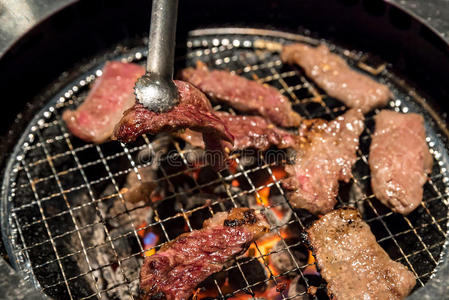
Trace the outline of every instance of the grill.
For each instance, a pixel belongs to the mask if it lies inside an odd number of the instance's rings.
[[[194,297],[201,299],[302,299],[308,290],[318,287],[317,297],[324,300],[323,284],[317,275],[313,262],[303,248],[298,234],[315,218],[305,212],[292,210],[282,190],[282,172],[280,166],[289,161],[289,153],[280,151],[271,156],[261,153],[233,153],[231,167],[218,173],[194,163],[189,158],[198,151],[171,135],[145,136],[128,145],[111,142],[98,145],[83,143],[68,132],[60,116],[66,108],[74,108],[82,102],[92,82],[101,74],[101,67],[106,59],[120,59],[124,61],[144,63],[146,52],[143,47],[129,48],[122,44],[105,56],[90,63],[90,69],[50,100],[31,122],[17,145],[14,158],[9,164],[10,176],[5,179],[6,215],[2,228],[9,241],[7,248],[13,264],[25,273],[38,289],[55,298],[86,299],[137,299],[138,271],[145,255],[149,255],[180,234],[201,227],[201,222],[215,213],[238,206],[249,205],[261,210],[270,218],[271,234],[251,245],[245,258],[239,258],[202,284]],[[417,112],[423,114],[426,121],[427,141],[435,160],[433,171],[424,188],[424,197],[422,205],[408,216],[394,214],[377,201],[371,191],[367,157],[376,111],[367,116],[352,180],[349,184],[341,184],[337,205],[357,207],[379,242],[392,258],[407,266],[417,278],[416,289],[425,285],[435,271],[447,234],[449,177],[447,173],[449,158],[441,137],[447,133],[439,127],[438,118],[422,98],[399,77],[391,72],[389,66],[370,54],[327,44],[336,52],[344,56],[353,67],[364,70],[390,86],[396,97],[389,102],[390,109],[403,112]],[[186,45],[186,55],[175,59],[178,68],[193,64],[199,59],[216,68],[232,70],[238,74],[275,86],[293,102],[294,109],[307,118],[333,119],[347,110],[338,101],[326,95],[304,76],[300,68],[283,65],[275,51],[278,44],[300,41],[315,45],[322,41],[303,35],[255,29],[224,28],[192,31]],[[123,188],[127,175],[134,172],[141,181],[143,171],[151,168],[155,180],[164,192],[162,198],[152,199],[154,204],[136,205],[125,201]],[[205,200],[202,194],[216,192],[221,196]],[[291,262],[281,268],[275,262],[280,260]],[[218,105],[216,109],[234,111]]]

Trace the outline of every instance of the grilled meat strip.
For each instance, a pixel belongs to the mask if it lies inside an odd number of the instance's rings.
[[[137,137],[145,133],[156,134],[162,132],[169,132],[187,128],[201,132],[207,149],[220,150],[220,144],[222,139],[233,144],[233,138],[226,128],[222,120],[214,114],[210,103],[203,93],[189,83],[181,81],[175,81],[179,94],[179,104],[169,111],[162,113],[157,113],[149,110],[137,101],[133,107],[127,110],[120,121],[116,126],[114,132],[114,137],[120,141],[126,143],[134,141]],[[223,168],[223,162],[226,157],[226,153],[222,153],[220,161],[216,159],[210,163],[217,169]]]
[[[385,299],[403,299],[410,293],[416,282],[413,273],[400,263],[393,261],[377,242],[369,227],[361,218],[357,211],[352,208],[343,208],[328,213],[315,222],[307,231],[309,243],[312,249],[322,276],[327,282],[327,288],[329,297],[334,300]]]
[[[75,111],[71,110],[64,111],[63,118],[72,134],[88,142],[100,143],[108,139],[112,134],[114,127],[121,118],[124,111],[133,106],[135,102],[133,92],[133,88],[136,80],[145,73],[145,69],[138,65],[130,63],[123,63],[115,61],[105,63],[102,76],[96,80],[86,99]]]
[[[220,138],[232,142],[233,138],[225,128],[223,121],[215,115],[209,102],[204,94],[189,83],[181,81],[175,81],[179,94],[179,104],[169,111],[164,113],[159,113],[153,112],[147,109],[137,101],[133,107],[127,110],[120,121],[116,126],[114,132],[114,137],[120,141],[126,143],[134,141],[137,137],[145,133],[156,134],[162,132],[167,132],[181,129],[188,128],[202,132],[210,132],[215,134]]]
[[[184,69],[181,73],[181,78],[193,84],[205,93],[212,98],[225,103],[240,111],[250,113],[254,113],[269,119],[272,122],[279,126],[288,127],[299,126],[301,118],[292,108],[289,100],[285,97],[276,89],[268,85],[259,83],[231,73],[227,71],[217,70],[210,71],[205,64],[198,62],[197,67]]]
[[[359,137],[364,127],[364,117],[360,110],[352,109],[330,122],[319,119],[303,121],[299,130],[300,142],[296,148],[297,153],[294,165],[287,165],[285,169],[288,176],[282,183],[287,192],[287,196],[292,206],[296,208],[305,209],[314,214],[321,214],[332,210],[336,203],[336,198],[338,191],[338,180],[348,182],[352,176],[352,166],[356,160],[356,153],[359,143]]]
[[[375,81],[370,77],[352,69],[343,58],[335,54],[331,53],[327,46],[323,45],[316,47],[312,47],[298,43],[284,46],[281,55],[283,62],[291,64],[297,64],[305,70],[306,75],[310,78],[330,96],[339,99],[346,105],[352,108],[360,108],[362,112],[366,113],[376,107],[385,105],[392,94],[388,87]]]
[[[222,120],[229,131],[234,137],[234,145],[224,145],[225,147],[229,147],[229,150],[242,150],[250,147],[264,151],[268,149],[271,145],[274,145],[281,149],[292,147],[296,144],[296,135],[292,134],[289,132],[278,128],[273,124],[264,118],[257,116],[235,116],[225,112],[216,112],[216,115]],[[189,130],[186,130],[178,135],[187,142],[196,147],[204,148],[204,143],[199,133]]]
[[[382,110],[375,118],[376,128],[371,142],[369,160],[371,172],[371,182],[373,191],[377,198],[384,204],[389,207],[395,212],[407,215],[412,211],[421,203],[423,195],[423,186],[427,179],[427,174],[431,173],[433,160],[427,145],[423,116],[416,114],[403,114],[392,111]]]
[[[156,254],[146,257],[140,273],[140,286],[142,293],[142,299],[159,299],[176,300],[187,299],[195,291],[196,286],[212,274],[221,270],[226,262],[245,251],[250,244],[268,230],[269,226],[264,216],[249,208],[234,208],[228,213],[224,212],[218,213],[212,218],[205,221],[202,229],[183,234],[168,244],[163,246]]]

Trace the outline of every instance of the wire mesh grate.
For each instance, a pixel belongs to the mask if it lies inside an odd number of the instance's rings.
[[[274,160],[261,153],[252,154],[252,162],[244,152],[231,155],[234,163],[228,170],[218,173],[189,161],[196,150],[175,137],[164,135],[155,137],[143,136],[130,146],[111,141],[100,145],[87,144],[70,135],[60,117],[64,109],[76,107],[82,102],[92,82],[102,73],[100,65],[66,89],[45,107],[32,122],[22,141],[21,150],[15,162],[9,189],[10,235],[12,255],[16,260],[16,265],[37,281],[36,285],[45,293],[56,298],[85,299],[137,299],[138,272],[144,256],[150,254],[182,233],[200,228],[203,220],[218,212],[250,203],[267,215],[278,213],[284,220],[269,218],[271,228],[270,241],[256,241],[248,251],[248,259],[238,259],[201,285],[195,296],[200,299],[213,298],[258,299],[271,296],[280,299],[302,299],[309,288],[318,285],[310,272],[313,262],[299,259],[297,253],[302,244],[297,235],[314,218],[307,213],[292,210],[282,188],[279,168],[286,160]],[[393,259],[406,265],[417,276],[417,289],[428,281],[437,265],[446,236],[448,216],[448,157],[442,141],[437,138],[438,129],[433,126],[430,118],[405,87],[398,85],[393,74],[384,68],[376,77],[390,85],[396,96],[389,106],[396,111],[424,113],[427,122],[428,142],[436,161],[430,179],[424,188],[424,200],[419,208],[407,216],[394,214],[379,203],[371,192],[367,157],[376,111],[367,116],[365,130],[360,139],[360,148],[352,182],[340,186],[337,206],[350,205],[358,208],[380,244]],[[187,42],[187,55],[176,59],[179,68],[201,60],[213,68],[227,69],[249,78],[275,86],[292,101],[294,109],[307,118],[324,118],[330,120],[345,112],[346,108],[338,101],[327,96],[305,77],[300,68],[282,65],[278,53],[269,50],[273,42],[287,43],[292,36],[266,37],[236,34],[209,34],[194,34]],[[152,173],[153,179],[164,192],[154,203],[128,203],[124,197],[126,179],[133,173],[140,182],[149,169]],[[333,50],[346,57],[351,65],[366,70],[367,55],[331,46]],[[145,52],[141,49],[134,49],[120,55],[123,61],[143,62]],[[285,255],[293,264],[281,271],[272,262],[276,255]],[[143,241],[150,231],[158,240],[149,246]],[[318,41],[306,37],[294,37],[315,45]],[[268,190],[270,201],[263,203],[257,200],[265,198]],[[241,280],[230,284],[229,274]],[[303,287],[292,292],[292,282]],[[253,274],[255,269],[264,274]]]

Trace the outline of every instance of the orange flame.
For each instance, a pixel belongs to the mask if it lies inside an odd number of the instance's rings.
[[[315,259],[312,253],[313,252],[309,250],[308,252],[308,256],[307,265],[303,272],[305,276],[306,275],[318,275],[319,273],[316,267],[315,263]]]
[[[279,180],[286,177],[287,173],[285,171],[282,167],[273,167],[272,170],[273,176],[277,179],[275,180]]]
[[[136,229],[137,231],[138,236],[142,239],[145,235],[145,231],[146,231],[145,229],[148,224],[146,221],[143,221],[139,224],[141,225],[138,225]]]
[[[259,205],[268,206],[270,206],[269,205],[270,187],[265,187],[257,192],[256,195],[256,200]]]
[[[275,267],[269,260],[265,261],[265,260],[273,249],[278,242],[287,237],[287,235],[283,230],[278,234],[273,234],[261,239],[257,240],[257,246],[253,243],[248,250],[249,255],[259,256],[258,260],[264,265],[268,263],[269,272],[270,270],[273,275],[279,275]]]
[[[154,255],[156,253],[156,249],[154,248],[152,249],[145,249],[146,251],[144,252],[144,256],[147,257]]]
[[[276,269],[267,258],[266,262],[265,260],[268,256],[275,246],[283,238],[287,238],[288,234],[281,230],[279,234],[274,233],[264,238],[257,240],[257,248],[254,242],[249,248],[246,254],[249,256],[257,256],[261,264],[267,268],[268,268],[267,273],[270,274],[270,271],[275,276],[279,275]],[[266,289],[262,291],[255,291],[255,297],[258,297],[268,299],[275,299],[281,293],[288,288],[289,281],[280,277],[276,279],[278,284],[276,285],[270,280]],[[218,291],[214,288],[210,289],[204,289],[196,291],[193,299],[197,300],[209,297],[215,298],[219,296]],[[234,291],[227,278],[224,283],[220,285],[221,292],[224,294],[232,293]],[[253,299],[252,295],[242,292],[227,299],[231,300],[244,300]]]
[[[269,187],[264,187],[256,193],[256,200],[259,205],[268,206],[269,206],[270,189],[272,189]],[[273,166],[272,171],[273,176],[270,176],[265,183],[261,185],[264,186],[269,185],[269,184],[274,182],[273,177],[274,177],[276,181],[280,180],[286,176],[286,173],[282,167],[274,167]]]
[[[307,263],[310,265],[315,263],[315,259],[312,253],[312,251],[308,250],[308,259]]]
[[[259,262],[268,269],[268,275],[270,272],[275,276],[280,274],[268,258],[268,256],[279,241],[288,237],[288,233],[284,231],[280,231],[279,234],[271,234],[261,239],[257,240],[257,248],[255,243],[251,244],[246,253],[247,256],[252,257],[258,257]],[[290,280],[284,280],[279,277],[277,286],[270,280],[265,291],[256,291],[254,296],[269,299],[273,299],[279,296],[280,293],[287,288]],[[269,206],[270,187],[264,187],[257,192],[255,197],[259,205]],[[208,297],[215,298],[219,296],[216,288],[205,289],[203,288],[196,291],[193,297],[196,300],[202,299]],[[272,169],[273,177],[277,180],[286,177],[286,173],[282,167],[273,167]],[[220,284],[220,289],[223,294],[231,293],[234,291],[227,278],[224,283]],[[243,292],[236,294],[228,300],[244,300],[253,299],[252,296]],[[237,168],[237,163],[231,159],[229,169],[231,173],[235,173]],[[270,208],[280,219],[283,215],[283,212],[275,206]],[[263,185],[267,185],[274,182],[273,178],[270,176]],[[232,186],[236,187],[240,185],[239,180],[235,179],[231,183]]]

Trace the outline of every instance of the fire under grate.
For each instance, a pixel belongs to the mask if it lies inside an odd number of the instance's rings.
[[[307,291],[316,291],[316,298],[325,299],[324,285],[315,269],[313,260],[301,242],[300,233],[315,218],[306,212],[292,210],[285,196],[280,183],[285,175],[281,166],[289,161],[291,152],[272,149],[267,152],[244,151],[233,154],[230,168],[219,173],[196,162],[202,152],[171,135],[143,136],[128,146],[114,141],[98,145],[84,143],[70,134],[60,116],[66,108],[74,108],[82,102],[92,82],[101,74],[102,62],[95,67],[64,89],[36,116],[19,142],[6,191],[8,226],[3,232],[9,241],[8,250],[15,266],[22,271],[47,295],[60,299],[137,299],[139,270],[145,255],[151,255],[164,244],[182,233],[201,228],[202,222],[217,212],[240,206],[249,206],[263,211],[270,221],[271,231],[267,236],[252,244],[245,255],[229,263],[225,268],[202,283],[194,296],[198,299],[308,299]],[[333,50],[341,54],[355,67],[368,72],[389,85],[395,95],[388,108],[403,112],[417,112],[425,115],[428,144],[435,159],[433,171],[424,188],[424,202],[409,216],[394,214],[375,199],[370,187],[368,152],[376,111],[366,116],[366,128],[360,139],[360,149],[354,169],[354,179],[349,183],[340,185],[339,206],[351,205],[357,208],[376,236],[377,240],[393,259],[407,266],[417,277],[417,288],[423,286],[433,274],[446,239],[448,215],[448,155],[435,122],[422,105],[421,99],[392,74],[387,66],[365,53],[343,49],[330,45]],[[187,42],[187,55],[176,59],[177,68],[193,65],[198,59],[215,68],[232,70],[243,76],[275,86],[292,101],[294,109],[307,118],[324,118],[330,120],[345,112],[346,108],[338,101],[327,96],[305,77],[300,68],[283,65],[274,49],[279,44],[298,40],[317,45],[317,40],[304,36],[253,30],[222,30],[195,30]],[[124,199],[125,183],[134,176],[136,181],[148,176],[160,186],[149,203],[131,204]],[[118,47],[111,58],[132,62],[144,63],[146,52],[141,48]],[[226,107],[217,105],[216,109],[236,112]]]

